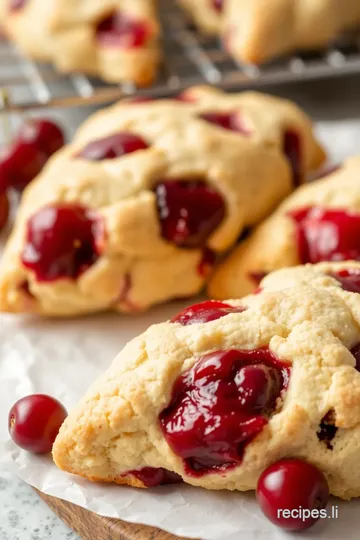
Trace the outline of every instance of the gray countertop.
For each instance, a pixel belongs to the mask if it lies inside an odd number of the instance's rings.
[[[293,99],[302,106],[317,122],[318,133],[320,137],[330,151],[332,161],[338,161],[349,155],[360,151],[360,77],[347,77],[340,81],[322,81],[318,83],[305,83],[294,85],[287,85],[280,88],[269,87],[263,90]],[[0,540],[75,540],[80,538],[63,524],[39,498],[31,488],[0,466]],[[85,115],[85,111],[75,111],[70,114],[56,111],[55,115],[65,125],[70,124],[69,134],[73,131],[74,117],[79,120]]]

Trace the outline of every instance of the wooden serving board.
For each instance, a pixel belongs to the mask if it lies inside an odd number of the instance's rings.
[[[38,494],[45,503],[71,528],[80,535],[83,540],[185,540],[155,528],[136,524],[132,524],[117,520],[100,516],[74,504],[44,494],[36,490]]]

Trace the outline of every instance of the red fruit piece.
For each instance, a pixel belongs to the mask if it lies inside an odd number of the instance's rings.
[[[295,210],[289,213],[290,217],[294,220],[296,227],[296,234],[299,257],[302,263],[314,263],[325,261],[360,260],[360,215],[356,213],[345,210],[324,209],[319,207],[312,207]]]
[[[217,258],[216,253],[209,249],[210,248],[205,248],[203,254],[203,256],[199,263],[197,268],[199,275],[203,277],[207,277],[211,272],[215,264]]]
[[[335,425],[335,415],[333,410],[331,410],[322,418],[317,435],[319,440],[325,443],[326,447],[331,451],[333,447],[332,441],[336,435],[338,429]]]
[[[136,19],[126,14],[119,12],[115,12],[98,24],[96,31],[96,37],[101,46],[110,47],[116,47],[128,49],[144,46],[151,36],[151,30],[148,24],[144,21]]]
[[[38,281],[47,282],[63,278],[76,279],[92,265],[96,262],[100,255],[101,246],[104,240],[104,228],[102,220],[95,212],[74,204],[59,206],[47,206],[42,208],[28,220],[25,244],[21,257],[22,263],[26,268],[34,272]]]
[[[225,216],[225,205],[222,197],[210,186],[203,182],[191,181],[174,181],[166,180],[157,185],[155,189],[157,208],[161,226],[161,231],[164,238],[180,247],[193,248],[204,247],[209,237],[220,224]]]
[[[132,475],[143,483],[145,487],[149,488],[154,487],[161,485],[173,484],[182,482],[182,478],[175,473],[167,470],[163,468],[157,468],[145,467],[138,470],[129,471],[126,475]]]
[[[264,278],[268,275],[268,272],[263,272],[259,271],[257,272],[252,272],[248,274],[250,279],[254,282],[255,285],[259,285]]]
[[[283,150],[289,162],[291,169],[292,169],[293,181],[294,186],[298,186],[301,182],[302,176],[302,155],[301,140],[298,134],[291,130],[287,130],[284,135],[283,146]]]
[[[219,319],[231,313],[242,313],[246,308],[240,306],[236,307],[230,305],[219,301],[211,301],[205,301],[195,305],[188,307],[171,319],[172,324],[177,322],[184,326],[199,323],[205,323]]]
[[[319,519],[320,515],[315,516],[316,512],[326,508],[329,496],[329,490],[327,482],[322,472],[314,466],[300,459],[290,458],[280,460],[267,468],[259,478],[256,495],[260,506],[267,518],[279,527],[292,531],[301,530],[311,527]],[[299,509],[314,511],[313,515],[307,518],[299,515]],[[297,517],[289,517],[283,516],[283,510],[297,511]]]
[[[125,132],[121,132],[113,135],[92,141],[80,152],[76,156],[92,161],[97,161],[117,158],[122,156],[139,150],[143,150],[148,148],[147,143],[140,137],[131,133]]]
[[[223,13],[222,12],[224,8],[224,0],[211,0],[211,2],[213,9],[219,13]]]
[[[233,112],[210,112],[201,114],[199,117],[204,120],[215,125],[224,129],[229,130],[240,133],[243,135],[248,136],[251,134],[251,130],[244,124],[238,111]]]
[[[67,416],[67,412],[60,402],[50,396],[42,394],[33,394],[18,400],[10,410],[8,423],[10,436],[18,446],[30,452],[37,453],[47,453],[51,451],[53,443],[63,422]]]
[[[333,277],[339,282],[340,282],[343,289],[350,292],[356,293],[360,293],[360,269],[353,268],[345,269],[340,271],[329,274]]]
[[[62,132],[56,124],[47,120],[28,120],[21,128],[14,142],[4,151],[0,157],[0,191],[4,191],[9,188],[11,188],[21,191],[39,174],[50,156],[60,148],[64,143],[64,137]]]
[[[222,471],[241,463],[246,446],[259,434],[268,421],[268,418],[275,409],[277,399],[287,387],[290,373],[290,365],[280,361],[266,348],[256,350],[232,350],[215,352],[200,358],[192,368],[181,375],[175,383],[170,404],[160,415],[160,423],[165,439],[173,451],[184,460],[184,464],[187,474],[198,477],[213,471]]]

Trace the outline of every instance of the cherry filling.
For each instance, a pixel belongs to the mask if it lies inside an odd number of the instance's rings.
[[[110,136],[90,142],[76,157],[80,157],[92,161],[98,161],[106,159],[113,159],[140,150],[148,149],[147,143],[140,137],[131,133],[125,132],[121,132]]]
[[[158,214],[160,219],[162,236],[167,240],[174,243],[179,247],[194,248],[204,248],[209,237],[222,221],[225,215],[225,206],[222,196],[204,182],[194,181],[164,181],[156,186],[155,191]]]
[[[77,205],[70,204],[61,206],[48,206],[41,209],[28,220],[25,245],[21,257],[22,263],[25,267],[34,272],[38,281],[47,282],[62,278],[76,279],[97,261],[100,255],[100,248],[104,238],[104,229],[102,220],[92,211]]]
[[[343,289],[350,292],[356,293],[360,293],[360,269],[353,269],[349,268],[330,274],[332,278],[333,277],[339,282],[340,282]]]
[[[319,440],[325,443],[326,447],[330,450],[333,448],[332,441],[337,433],[338,429],[335,425],[334,411],[330,410],[323,418],[321,421],[317,435]]]
[[[184,326],[199,323],[205,323],[213,321],[223,317],[231,313],[240,313],[246,310],[246,308],[239,306],[235,307],[219,301],[209,300],[211,301],[205,301],[195,305],[188,307],[171,319],[172,324],[177,322]]]
[[[211,272],[215,264],[217,258],[216,253],[209,249],[210,248],[205,248],[203,252],[203,256],[199,263],[197,268],[199,275],[203,277],[207,277]]]
[[[288,160],[292,170],[293,182],[295,186],[299,185],[302,177],[302,159],[301,144],[299,135],[295,132],[291,130],[287,130],[284,135],[283,144],[283,150]]]
[[[224,8],[224,0],[211,0],[211,2],[213,9],[219,13],[223,13],[222,12]]]
[[[261,281],[268,275],[268,272],[260,271],[256,272],[251,272],[248,274],[249,278],[253,281],[255,285],[260,285]]]
[[[311,207],[293,211],[289,213],[296,225],[296,233],[299,257],[302,263],[315,263],[324,261],[360,260],[360,214],[349,212],[345,210],[339,210],[323,209],[319,207]]]
[[[234,112],[210,112],[199,115],[200,118],[206,121],[224,129],[237,132],[243,134],[241,135],[249,136],[251,133],[250,129],[244,123],[238,111]]]
[[[232,350],[215,352],[202,357],[191,369],[183,373],[175,383],[171,403],[160,415],[160,424],[166,440],[174,452],[183,459],[187,475],[199,476],[215,470],[224,470],[241,463],[246,446],[258,435],[267,423],[269,417],[276,407],[276,400],[288,386],[291,365],[280,361],[266,348],[255,350]]]
[[[141,20],[138,20],[126,14],[119,12],[115,12],[97,25],[96,34],[97,41],[103,46],[108,47],[117,47],[129,49],[143,46],[148,40],[151,34],[150,28],[147,23]]]
[[[12,13],[21,9],[26,5],[27,1],[28,0],[10,0],[10,3],[9,8]]]
[[[182,482],[182,478],[175,473],[167,470],[163,468],[157,468],[145,467],[138,470],[129,471],[126,475],[131,475],[141,481],[145,487],[149,488],[154,487],[161,485],[173,484]]]

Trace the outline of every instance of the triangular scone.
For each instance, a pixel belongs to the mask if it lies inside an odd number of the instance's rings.
[[[288,270],[287,274],[266,278],[272,291],[263,291],[240,300],[230,300],[225,303],[210,301],[189,308],[168,322],[152,326],[143,334],[129,343],[117,357],[104,375],[97,380],[64,422],[53,448],[54,461],[60,468],[95,481],[104,481],[146,487],[179,481],[210,489],[247,490],[255,488],[259,475],[268,465],[285,456],[303,458],[318,466],[326,474],[332,494],[346,499],[360,495],[360,474],[358,463],[360,436],[360,363],[360,295],[350,291],[355,283],[360,291],[360,264],[342,263]],[[348,281],[344,281],[344,271],[349,272]],[[286,287],[280,290],[283,277]]]
[[[209,295],[216,298],[240,297],[254,289],[262,276],[276,269],[307,263],[316,263],[328,260],[336,261],[353,259],[360,260],[360,157],[354,157],[327,173],[325,177],[299,188],[283,202],[271,216],[255,229],[253,233],[218,267],[209,284]]]
[[[228,95],[206,87],[190,89],[178,99],[140,102],[134,101],[123,102],[95,114],[80,129],[73,142],[55,155],[40,175],[24,192],[14,228],[1,262],[0,273],[0,310],[10,312],[30,312],[48,315],[72,315],[109,309],[124,311],[143,310],[154,304],[173,298],[193,295],[201,289],[217,256],[232,247],[244,230],[260,221],[302,180],[308,171],[318,166],[324,158],[324,153],[314,138],[310,119],[291,102],[256,93]]]
[[[229,52],[242,62],[249,63],[261,63],[274,57],[298,49],[317,49],[325,46],[345,30],[360,24],[360,2],[355,0],[225,0],[224,28],[225,40]]]
[[[26,55],[37,60],[53,62],[60,72],[82,72],[100,77],[109,82],[132,81],[141,86],[150,84],[155,78],[161,57],[159,40],[160,28],[155,0],[65,0],[25,0],[21,2],[14,0],[0,0],[1,27],[6,33]]]

